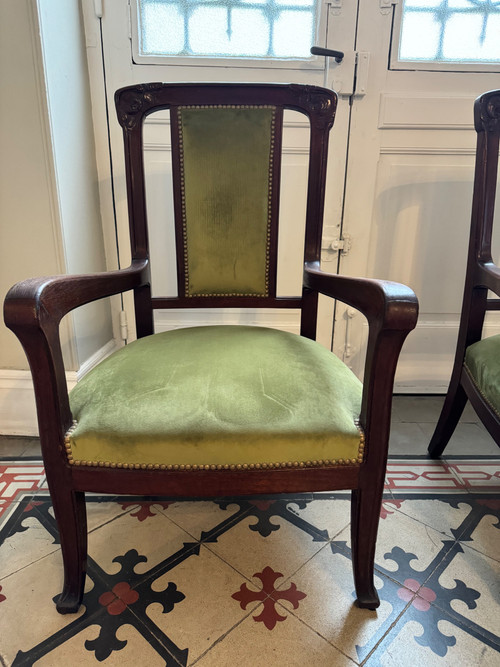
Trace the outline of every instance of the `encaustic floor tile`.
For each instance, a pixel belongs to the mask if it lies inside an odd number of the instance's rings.
[[[368,665],[497,665],[500,654],[497,620],[499,561],[500,494],[490,490],[482,495],[462,488],[393,489],[382,505],[375,578],[381,601],[378,611],[359,610],[354,604],[354,586],[350,559],[348,494],[336,493],[289,497],[180,502],[168,499],[88,497],[90,558],[84,604],[77,615],[59,616],[52,601],[61,589],[62,571],[57,531],[48,496],[38,492],[29,500],[19,495],[0,526],[0,552],[3,556],[0,566],[0,652],[4,665],[113,665],[222,666]]]
[[[381,604],[376,611],[357,608],[355,604],[355,595],[351,562],[347,554],[337,549],[334,543],[327,545],[290,578],[279,586],[278,592],[271,595],[284,607],[317,632],[336,648],[356,662],[361,662],[395,622],[406,606],[406,602],[397,595],[399,586],[388,578],[381,575],[375,576],[375,583],[379,593]],[[292,595],[288,600],[286,593],[293,586],[306,594],[297,606]]]
[[[264,612],[263,604],[247,617],[225,637],[195,663],[197,667],[233,667],[238,664],[247,667],[261,667],[266,664],[275,667],[303,667],[309,665],[316,667],[353,667],[356,663],[343,654],[312,629],[291,614],[287,614],[284,609],[280,609],[280,614],[286,616],[286,620],[278,622],[271,632],[260,622],[254,620]]]

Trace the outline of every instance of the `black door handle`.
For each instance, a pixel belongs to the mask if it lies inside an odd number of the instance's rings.
[[[344,57],[344,52],[325,48],[316,46],[312,46],[309,52],[313,55],[318,55],[328,57],[333,57],[337,63],[341,63]]]

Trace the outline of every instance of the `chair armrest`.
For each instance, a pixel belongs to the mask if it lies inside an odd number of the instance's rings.
[[[134,261],[127,269],[102,273],[29,279],[18,283],[9,290],[4,303],[4,317],[6,325],[16,334],[24,349],[29,362],[33,380],[43,454],[46,461],[63,456],[62,438],[72,421],[59,333],[59,324],[62,317],[75,308],[90,302],[144,285],[149,281],[149,260]]]
[[[408,333],[416,326],[418,314],[418,299],[411,289],[401,284],[378,280],[354,278],[322,272],[318,262],[307,262],[304,268],[304,283],[305,287],[341,301],[357,309],[365,315],[369,324],[369,334],[364,373],[362,403],[360,417],[360,423],[367,436],[368,449],[364,452],[366,466],[377,465],[387,453],[394,375],[401,348]]]
[[[17,329],[24,326],[43,326],[46,321],[58,322],[70,311],[87,303],[141,286],[149,280],[149,269],[147,260],[134,261],[127,269],[91,274],[54,276],[29,279],[16,284],[7,293],[4,304],[4,318],[6,325],[16,333]]]
[[[310,289],[339,300],[353,307],[364,314],[370,325],[377,323],[383,329],[395,329],[409,332],[416,326],[418,312],[418,301],[416,296],[410,288],[402,284],[386,281],[362,278],[357,278],[327,273],[321,270],[318,262],[306,262],[304,272],[304,285]]]

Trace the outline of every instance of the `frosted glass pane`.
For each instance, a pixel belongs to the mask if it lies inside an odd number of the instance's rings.
[[[268,51],[269,29],[268,21],[262,11],[247,9],[235,9],[228,12],[227,8],[215,7],[198,7],[192,14],[189,20],[189,41],[190,49],[197,54],[222,56],[227,55],[264,56]]]
[[[448,7],[454,9],[466,9],[477,8],[477,3],[473,3],[472,4],[470,0],[448,0]]]
[[[433,15],[427,14],[419,14],[415,13],[404,16],[400,50],[400,58],[403,60],[433,60],[436,55],[439,36],[439,25],[434,20]]]
[[[290,57],[297,56],[308,57],[312,40],[312,18],[303,12],[293,11],[283,11],[278,19],[275,23],[274,34],[274,52],[277,57]]]
[[[500,0],[405,0],[403,10],[400,45],[400,59],[441,62],[462,62],[467,63],[500,62]]]
[[[430,8],[436,8],[442,4],[442,0],[405,0],[405,7]]]
[[[463,14],[451,17],[447,23],[443,43],[443,57],[448,60],[467,60],[490,61],[500,60],[500,15],[490,17],[488,21],[486,37],[482,43],[481,37],[484,21],[482,16]]]
[[[315,40],[316,10],[319,0],[138,0],[139,18],[139,55],[164,55],[259,58],[310,58],[310,48]]]
[[[299,7],[310,7],[314,5],[314,0],[275,0],[276,4],[280,6],[285,6],[292,7],[290,6]]]
[[[177,4],[158,4],[149,3],[143,7],[143,20],[141,23],[141,41],[142,53],[147,54],[174,54],[182,51],[184,44],[184,20]],[[168,25],[168,30],[164,29]]]

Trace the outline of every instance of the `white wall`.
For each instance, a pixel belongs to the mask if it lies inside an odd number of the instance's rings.
[[[67,273],[98,272],[106,269],[100,212],[88,76],[82,20],[78,0],[38,0],[40,32],[56,175],[56,182],[62,227],[63,241]],[[76,335],[75,340],[79,365],[112,338],[109,304],[104,301],[99,301],[76,311],[73,316]]]
[[[14,282],[31,276],[56,274],[64,271],[64,259],[51,180],[51,167],[46,123],[42,113],[42,92],[39,87],[38,72],[33,44],[33,29],[28,0],[3,0],[0,4],[0,218],[0,297],[2,304],[7,291]],[[15,336],[1,322],[0,329],[0,369],[28,369],[24,353]]]
[[[105,270],[105,263],[101,225],[83,26],[78,0],[0,0],[0,204],[0,298],[2,302],[9,287],[17,281],[33,276]],[[0,327],[0,433],[23,434],[36,434],[32,385],[25,356],[17,339],[1,322]],[[98,359],[102,350],[112,347],[111,315],[107,302],[87,306],[66,318],[62,324],[63,350],[69,383],[73,384],[79,374]]]

